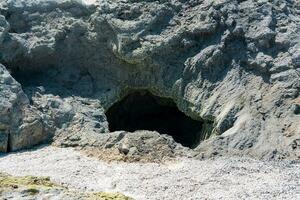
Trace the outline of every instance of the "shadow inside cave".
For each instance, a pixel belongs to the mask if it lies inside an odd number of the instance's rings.
[[[163,98],[152,95],[149,91],[139,90],[131,93],[121,100],[110,107],[106,113],[107,118],[109,125],[110,132],[121,130],[132,132],[139,130],[145,130],[156,131],[162,134],[166,134],[172,136],[175,141],[186,147],[194,148],[204,139],[201,134],[202,130],[203,122],[192,119],[179,110],[173,100],[167,98]]]

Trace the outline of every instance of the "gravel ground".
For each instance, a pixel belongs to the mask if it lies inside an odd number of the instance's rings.
[[[50,176],[51,180],[77,190],[86,191],[99,191],[120,192],[136,199],[166,200],[227,199],[300,199],[300,162],[287,161],[281,162],[259,161],[247,158],[221,158],[206,160],[181,159],[167,163],[161,164],[149,163],[145,164],[139,163],[124,163],[120,162],[106,163],[93,158],[89,158],[70,148],[58,148],[49,146],[30,151],[21,152],[0,156],[0,172],[5,172],[17,176],[29,175],[40,176]]]

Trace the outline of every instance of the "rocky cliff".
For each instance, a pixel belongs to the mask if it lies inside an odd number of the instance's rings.
[[[115,104],[136,91],[146,91],[157,97],[171,100],[181,112],[192,119],[201,122],[202,128],[198,137],[202,139],[193,150],[198,155],[249,155],[261,158],[300,158],[300,3],[296,0],[192,0],[188,1],[180,0],[110,0],[92,1],[50,0],[0,0],[0,61],[1,65],[0,78],[0,151],[11,151],[27,147],[43,142],[53,140],[57,145],[78,146],[104,146],[108,148],[123,141],[126,136],[110,133],[106,112]],[[163,143],[170,148],[176,142],[169,142],[167,138]],[[154,138],[165,137],[152,134]]]

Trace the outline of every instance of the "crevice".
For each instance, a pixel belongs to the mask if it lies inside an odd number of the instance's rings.
[[[6,152],[11,152],[11,148],[12,150],[11,145],[11,136],[10,132],[8,132],[7,139],[7,147]]]

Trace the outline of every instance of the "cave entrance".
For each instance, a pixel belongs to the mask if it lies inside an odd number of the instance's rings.
[[[109,125],[109,129],[111,132],[116,131],[123,130],[131,132],[138,130],[145,130],[156,131],[162,134],[166,134],[171,135],[176,142],[181,143],[184,147],[194,148],[198,145],[202,137],[201,136],[203,123],[192,119],[179,110],[173,100],[166,98],[157,97],[147,91],[136,91],[131,93],[121,100],[109,108],[106,114]]]

